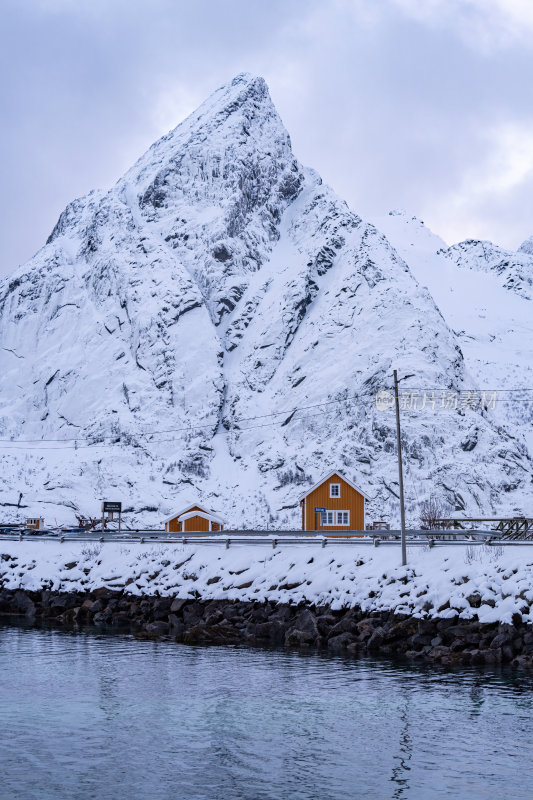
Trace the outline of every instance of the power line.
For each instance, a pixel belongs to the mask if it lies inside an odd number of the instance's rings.
[[[115,439],[115,441],[90,441],[85,437],[26,439],[0,439],[0,443],[7,445],[1,448],[5,451],[17,450],[28,451],[32,450],[41,451],[61,451],[64,447],[41,447],[40,442],[60,444],[74,443],[73,447],[68,446],[68,449],[93,449],[124,444],[124,438],[142,438],[162,435],[167,433],[194,432],[220,425],[220,418],[211,423],[160,430],[142,431],[137,433],[101,434],[101,439]],[[326,409],[316,414],[294,416],[299,412],[344,403],[349,403],[361,398],[376,397],[376,391],[359,393],[350,397],[309,405],[277,412],[235,419],[227,430],[239,433],[283,423],[278,420],[242,428],[239,427],[240,423],[280,416],[289,416],[287,423],[310,418],[328,413],[331,409]],[[452,390],[439,388],[433,389],[410,388],[399,392],[399,396],[406,395],[416,391],[449,393],[458,397],[467,393],[481,394],[501,391],[514,392],[533,392],[533,388],[526,387],[522,389],[515,388],[503,390],[479,389],[463,389],[458,392]],[[443,407],[443,410],[476,410],[476,406],[461,407],[457,406],[449,408]],[[157,439],[148,443],[156,444],[174,441],[174,439]],[[533,398],[513,398],[513,402],[533,402]],[[490,403],[511,401],[502,398],[493,398]],[[403,411],[423,411],[414,407]],[[391,387],[385,387],[382,391],[392,391]],[[17,446],[26,443],[30,445],[26,447]]]
[[[287,410],[248,417],[243,417],[235,419],[232,424],[232,428],[241,423],[258,419],[264,419],[269,417],[293,415],[298,412],[330,405],[334,404],[350,402],[361,397],[375,396],[375,392],[359,393],[351,397],[328,401],[312,405],[297,407]],[[168,433],[172,433],[201,430],[207,428],[211,428],[220,423],[220,419],[218,418],[211,423],[159,430],[143,431],[132,434],[122,434],[122,436],[127,435],[131,435],[137,437],[142,437]],[[0,442],[13,443],[62,442],[80,442],[87,441],[87,437],[68,437],[60,439],[54,438],[28,439],[0,439]],[[105,439],[119,437],[119,434],[102,434],[101,438]],[[87,446],[95,446],[95,442]],[[84,446],[80,444],[79,447]]]
[[[82,444],[74,446],[69,445],[66,447],[41,447],[37,446],[17,447],[17,441],[13,440],[15,445],[11,447],[9,442],[7,447],[1,448],[6,451],[17,450],[25,451],[34,450],[39,452],[47,450],[58,452],[65,449],[69,449],[73,451],[80,449],[93,449],[103,447],[112,447],[116,445],[125,444],[120,437],[117,441],[108,443],[104,442],[89,444]],[[280,423],[273,421],[243,428],[233,425],[225,431],[230,432],[242,433],[260,428],[271,427]],[[328,409],[314,414],[310,414],[302,416],[293,416],[289,422],[309,419],[315,417],[322,416],[332,410]],[[145,443],[148,444],[161,444],[175,441],[174,437],[167,439],[158,439]],[[56,441],[60,444],[66,440],[46,440],[49,441]],[[191,428],[179,429],[180,430],[195,430]],[[350,400],[338,401],[341,402],[350,402]],[[157,435],[157,431],[151,435]],[[77,440],[68,440],[71,441],[79,441]]]

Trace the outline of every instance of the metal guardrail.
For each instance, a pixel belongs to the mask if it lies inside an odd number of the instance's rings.
[[[348,539],[353,538],[360,539],[364,538],[397,539],[401,537],[401,530],[336,530],[330,531],[322,529],[315,531],[305,531],[289,529],[283,530],[233,529],[210,533],[205,532],[169,533],[161,529],[123,528],[119,535],[118,530],[109,529],[86,531],[56,528],[44,529],[40,531],[22,528],[9,531],[14,536],[23,535],[28,538],[55,538],[59,536],[78,539],[83,537],[96,538],[103,536],[109,538],[136,538],[143,537],[172,539],[181,538],[204,537],[208,539],[231,537],[255,538],[260,537],[286,537],[306,539],[319,537]],[[459,536],[467,539],[494,536],[495,531],[486,529],[448,530],[407,529],[407,535],[411,537],[436,538],[446,538],[453,539]],[[0,533],[4,539],[9,535],[6,525],[4,534],[0,525]]]
[[[119,534],[97,532],[89,534],[41,535],[32,533],[6,534],[0,536],[0,541],[8,541],[75,542],[89,544],[109,542],[151,544],[159,543],[188,545],[203,544],[225,546],[226,549],[236,545],[268,545],[275,549],[284,545],[318,545],[323,547],[335,545],[394,546],[400,544],[400,531],[385,531],[345,532],[327,535],[288,531],[272,533],[258,532],[243,532],[203,535],[188,535],[170,536],[166,533],[135,530]],[[471,545],[531,545],[531,541],[523,540],[508,540],[495,537],[495,531],[484,531],[452,532],[415,530],[408,533],[407,542],[408,547],[426,546],[433,547]]]

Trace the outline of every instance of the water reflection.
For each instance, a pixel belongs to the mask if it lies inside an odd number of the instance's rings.
[[[408,775],[410,768],[410,761],[412,757],[412,741],[409,730],[410,726],[409,717],[409,697],[404,692],[399,710],[399,719],[400,723],[399,738],[397,753],[394,757],[395,765],[392,771],[391,780],[396,786],[392,796],[394,799],[407,797],[409,788]]]
[[[5,731],[0,761],[2,772],[1,797],[26,799],[95,798],[167,800],[173,798],[201,799],[275,800],[368,800],[448,798],[529,800],[533,772],[531,759],[533,678],[518,673],[470,670],[452,672],[363,659],[358,661],[284,651],[190,647],[81,633],[0,627],[0,699]]]
[[[476,716],[480,714],[482,710],[484,702],[484,689],[482,685],[480,680],[477,680],[472,687],[470,691],[471,702],[470,713],[472,716]]]

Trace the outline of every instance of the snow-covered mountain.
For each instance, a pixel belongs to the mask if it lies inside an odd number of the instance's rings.
[[[417,280],[428,289],[456,336],[476,385],[498,392],[492,416],[499,424],[511,429],[515,424],[519,437],[523,436],[528,444],[529,452],[533,452],[533,392],[515,390],[521,387],[533,387],[533,323],[531,318],[533,291],[533,254],[527,254],[527,241],[515,252],[507,251],[486,241],[470,240],[448,247],[418,219],[398,212],[392,213],[376,222],[408,263]],[[531,513],[532,499],[528,492],[525,511]]]
[[[0,286],[0,412],[2,517],[44,513],[48,522],[73,520],[72,509],[97,514],[101,498],[123,499],[130,523],[157,524],[165,514],[197,497],[224,516],[229,526],[298,527],[297,497],[323,473],[336,466],[365,488],[371,499],[367,517],[398,519],[394,412],[376,409],[375,392],[391,386],[394,367],[403,376],[404,406],[418,405],[403,411],[407,491],[411,521],[417,520],[417,503],[431,493],[474,515],[530,511],[531,461],[521,429],[525,414],[505,425],[498,410],[464,403],[465,391],[492,383],[482,365],[495,360],[505,373],[504,352],[526,350],[525,329],[507,340],[501,328],[500,352],[479,335],[471,356],[467,351],[470,320],[467,292],[488,280],[461,249],[461,259],[424,228],[408,246],[405,217],[384,234],[352,212],[313,170],[301,166],[292,153],[290,141],[262,78],[242,74],[213,94],[194,114],[157,142],[108,192],[94,192],[66,207],[44,248]],[[486,268],[503,293],[517,303],[528,304],[528,252],[522,252],[505,274]],[[439,293],[427,274],[449,268],[448,288],[462,298],[463,325],[449,312],[445,287]],[[512,270],[524,291],[508,291]],[[511,370],[503,377],[522,386],[525,381]],[[420,410],[424,389],[436,392]],[[463,391],[456,410],[448,399]]]

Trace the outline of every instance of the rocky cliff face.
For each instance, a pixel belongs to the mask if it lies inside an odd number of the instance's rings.
[[[510,252],[487,241],[467,240],[451,247],[443,251],[443,255],[451,260],[454,264],[465,269],[485,272],[494,276],[498,276],[502,286],[526,299],[531,300],[533,296],[533,253],[528,252],[529,240],[525,242],[517,252]]]
[[[94,192],[66,207],[43,250],[0,287],[0,415],[3,518],[43,512],[49,522],[72,520],[72,509],[95,513],[102,497],[123,498],[131,522],[156,525],[166,513],[198,496],[235,526],[298,526],[297,497],[325,471],[337,467],[366,488],[371,499],[368,515],[396,519],[397,496],[394,415],[375,409],[374,392],[391,386],[393,368],[406,375],[404,428],[407,463],[406,488],[413,521],[418,517],[417,503],[432,492],[474,515],[525,510],[531,490],[531,460],[515,419],[507,428],[495,411],[459,401],[457,408],[441,408],[441,397],[487,384],[465,356],[463,342],[407,262],[380,231],[354,214],[314,172],[299,165],[263,79],[242,74],[213,94],[193,115],[156,143],[109,192]],[[420,409],[423,388],[434,391],[433,402]],[[527,265],[521,268],[522,304],[527,292]]]

